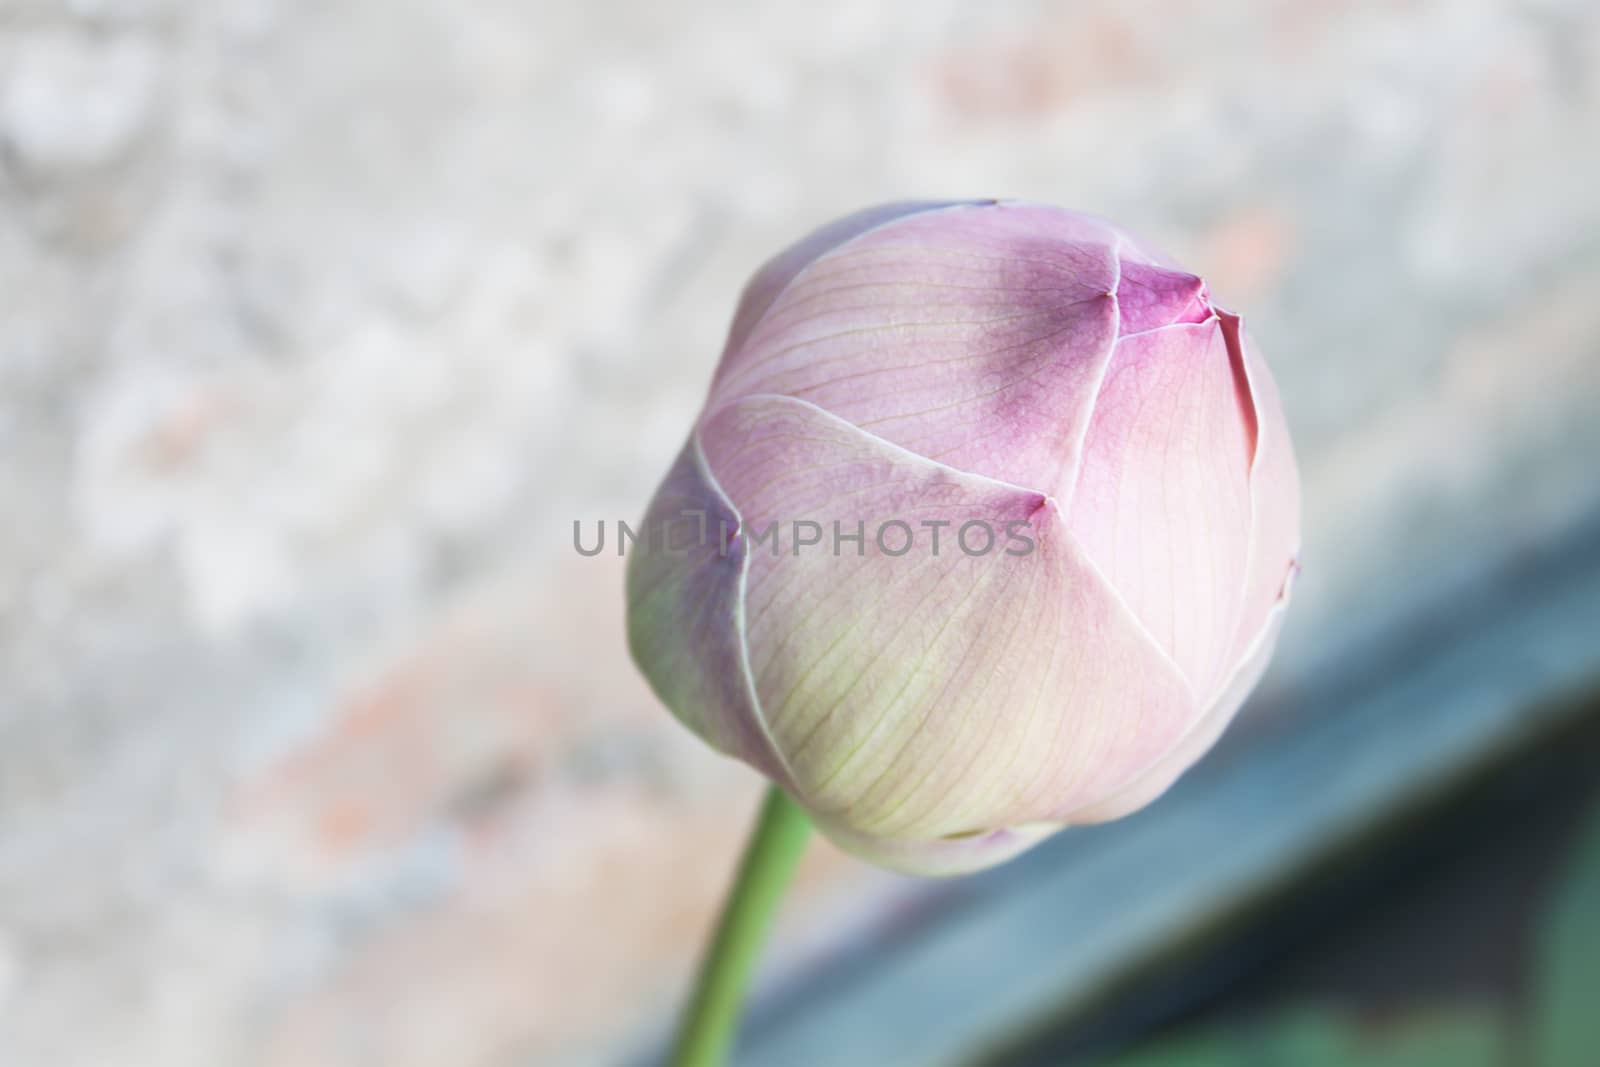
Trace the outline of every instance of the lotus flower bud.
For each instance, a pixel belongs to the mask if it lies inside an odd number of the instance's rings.
[[[1273,380],[1237,316],[1214,304],[1203,281],[1103,220],[1042,205],[993,202],[891,204],[827,224],[765,265],[746,287],[701,416],[653,500],[628,566],[629,638],[635,660],[670,710],[713,747],[750,763],[789,792],[837,844],[888,867],[924,874],[958,873],[1000,862],[1061,827],[1118,818],[1151,802],[1214,743],[1264,669],[1281,624],[1299,549],[1299,487],[1287,426]]]

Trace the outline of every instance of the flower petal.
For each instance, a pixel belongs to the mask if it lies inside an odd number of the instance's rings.
[[[1061,825],[1039,823],[978,833],[931,839],[897,839],[860,834],[841,823],[824,817],[815,820],[818,829],[842,849],[864,860],[907,874],[928,877],[942,877],[962,874],[996,865],[1019,854],[1049,835],[1061,829]]]
[[[749,333],[779,295],[798,274],[818,258],[842,244],[898,218],[958,205],[984,203],[988,201],[904,201],[884,204],[866,208],[826,224],[787,248],[762,266],[746,285],[740,299],[724,350],[724,364],[729,353],[740,351]],[[718,378],[724,369],[719,367]]]
[[[1249,477],[1253,418],[1239,360],[1215,318],[1203,323],[1171,325],[1120,339],[1096,401],[1068,514],[1068,526],[1161,647],[1169,652],[1200,695],[1212,693],[1232,666],[1251,522]]]
[[[1080,825],[1115,820],[1141,809],[1165,793],[1181,775],[1201,759],[1218,741],[1262,676],[1271,658],[1286,612],[1288,600],[1285,592],[1246,652],[1244,658],[1210,709],[1166,756],[1143,775],[1111,797],[1073,812],[1068,820],[1071,824]]]
[[[716,412],[700,429],[707,462],[742,518],[747,538],[777,524],[771,542],[749,542],[745,613],[752,676],[767,728],[790,766],[796,792],[815,813],[866,838],[930,840],[1046,821],[1120,788],[1169,750],[1200,713],[1190,690],[1067,534],[1050,499],[1042,494],[951,469],[883,441],[810,404],[789,397],[752,396]],[[971,556],[960,547],[961,526],[985,521],[997,536],[993,550]],[[817,523],[822,545],[798,544],[796,521]],[[1007,522],[1031,538],[1031,552],[1004,538]],[[846,533],[863,532],[862,545],[833,542],[834,522]],[[897,555],[906,537],[883,524],[898,521],[914,534],[910,551]],[[944,523],[940,550],[935,554],[930,523]],[[982,545],[981,530],[971,528],[968,549]]]
[[[1120,315],[1120,336],[1142,332],[1177,323],[1201,323],[1213,316],[1205,284],[1198,276],[1151,265],[1123,254],[1117,291]]]
[[[951,207],[901,217],[837,246],[797,273],[725,357],[709,406],[754,394],[782,394],[804,399],[886,440],[959,469],[1054,493],[1071,477],[1093,395],[1117,334],[1118,233],[1100,221],[1045,207],[1003,204]]]
[[[1287,595],[1287,588],[1297,568],[1301,544],[1300,521],[1300,484],[1287,422],[1276,384],[1254,344],[1239,320],[1226,316],[1222,320],[1223,329],[1237,332],[1257,425],[1250,483],[1252,516],[1248,564],[1244,577],[1240,621],[1234,641],[1235,658],[1241,655],[1263,626],[1263,621]]]
[[[766,732],[754,696],[743,638],[743,587],[746,564],[742,545],[730,538],[724,551],[721,530],[737,530],[739,518],[707,471],[697,436],[690,437],[649,506],[640,534],[645,540],[633,546],[626,573],[628,636],[631,655],[659,697],[682,722],[718,750],[744,760],[779,782],[789,782],[788,770]]]
[[[1288,609],[1288,592],[1267,615],[1266,624],[1258,633],[1211,708],[1158,763],[1113,796],[1073,812],[1067,821],[1073,825],[1085,825],[1091,822],[1108,822],[1138,811],[1164,793],[1218,741],[1267,669]]]

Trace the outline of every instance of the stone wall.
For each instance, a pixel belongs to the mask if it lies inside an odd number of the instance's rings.
[[[1600,332],[1600,10],[1582,0],[1059,4],[821,0],[806,4],[542,0],[0,0],[0,1063],[22,1067],[453,1067],[608,1062],[665,1025],[736,851],[758,783],[687,738],[634,675],[621,644],[619,565],[570,551],[571,520],[636,518],[696,411],[742,277],[810,225],[867,202],[911,196],[1015,195],[1094,210],[1156,237],[1247,313],[1279,376],[1307,469],[1308,571],[1284,669],[1317,653],[1317,620],[1381,608],[1360,574],[1449,575],[1491,541],[1535,537],[1593,502]],[[771,974],[821,951],[913,891],[817,845]]]

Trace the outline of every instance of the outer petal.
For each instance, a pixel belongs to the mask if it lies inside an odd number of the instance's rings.
[[[1069,528],[1201,695],[1213,693],[1237,660],[1235,645],[1251,530],[1250,473],[1254,416],[1240,350],[1212,317],[1202,323],[1170,325],[1127,336],[1118,342],[1095,406],[1068,515]],[[1165,294],[1143,290],[1172,302],[1185,298],[1183,290],[1173,286]],[[1193,299],[1204,299],[1195,278]]]
[[[1118,233],[1096,219],[1032,205],[955,206],[901,217],[837,246],[797,273],[725,357],[711,400],[713,408],[743,395],[780,394],[804,399],[908,450],[967,471],[1055,493],[1073,472],[1093,396],[1117,333]]]
[[[1120,314],[1120,336],[1139,333],[1178,323],[1202,323],[1213,316],[1204,282],[1196,275],[1155,266],[1133,257],[1124,249],[1121,256],[1121,271],[1117,291]]]
[[[628,639],[633,658],[659,697],[683,722],[715,748],[746,761],[779,783],[789,783],[787,770],[765,730],[755,700],[743,638],[743,588],[746,563],[743,544],[730,538],[724,551],[721,529],[737,529],[738,517],[708,473],[697,437],[690,437],[653,499],[641,529],[645,540],[634,547],[627,567]]]
[[[1126,784],[1171,748],[1199,714],[1191,691],[1068,536],[1047,496],[956,471],[888,444],[801,400],[757,395],[738,401],[706,420],[701,432],[708,463],[751,534],[780,523],[775,546],[749,546],[746,612],[750,664],[766,724],[790,768],[796,792],[827,826],[847,828],[855,847],[891,858],[911,843],[1055,819]],[[1026,522],[1035,548],[1023,554],[963,554],[957,541],[960,525],[985,520],[1002,539],[1006,522]],[[874,533],[888,520],[907,522],[918,534],[912,550],[898,556],[902,535],[879,545]],[[815,521],[828,535],[823,546],[795,545],[793,520]],[[848,533],[865,524],[864,544],[832,554],[835,521]],[[928,522],[946,522],[940,553],[933,553]]]
[[[993,866],[1017,855],[1063,827],[1059,824],[1037,823],[972,834],[932,839],[895,839],[861,834],[836,821],[822,817],[815,820],[819,829],[841,848],[865,860],[908,874],[932,877],[959,875]]]
[[[962,204],[992,203],[991,201],[906,201],[878,205],[866,208],[824,225],[784,250],[763,265],[747,284],[741,296],[724,350],[724,365],[730,354],[740,352],[749,333],[779,295],[797,275],[819,257],[842,244],[898,218]],[[719,367],[717,378],[721,377],[724,368]]]
[[[1068,821],[1078,825],[1115,820],[1141,809],[1165,793],[1181,775],[1201,759],[1218,741],[1260,679],[1271,659],[1287,608],[1287,589],[1284,596],[1270,613],[1263,629],[1259,631],[1244,658],[1210,709],[1169,753],[1144,774],[1112,796],[1073,812]]]
[[[1244,577],[1242,610],[1234,644],[1235,659],[1242,656],[1270,612],[1287,596],[1287,587],[1298,565],[1300,549],[1300,484],[1287,423],[1275,382],[1239,319],[1226,314],[1222,319],[1222,328],[1235,334],[1245,357],[1244,363],[1256,418],[1256,439],[1250,482],[1252,518],[1248,564]]]

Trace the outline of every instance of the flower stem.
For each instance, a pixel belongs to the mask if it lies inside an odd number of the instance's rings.
[[[724,1062],[733,1038],[747,981],[778,905],[790,881],[809,836],[810,824],[803,810],[774,785],[768,789],[759,817],[750,835],[736,878],[725,902],[715,934],[700,966],[693,996],[681,1020],[670,1061],[671,1067],[717,1067]]]

